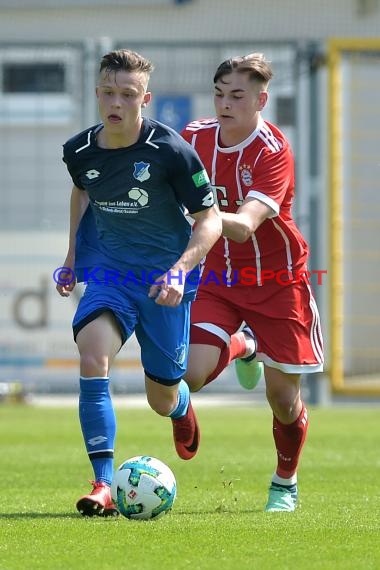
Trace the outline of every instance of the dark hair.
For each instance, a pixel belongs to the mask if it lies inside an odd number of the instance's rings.
[[[218,67],[214,77],[214,84],[223,76],[231,73],[235,70],[240,73],[248,73],[251,80],[258,81],[266,86],[273,77],[273,72],[269,61],[267,61],[262,53],[252,53],[252,54],[230,58],[221,63]]]
[[[127,49],[120,49],[109,52],[101,58],[99,73],[105,70],[109,72],[114,71],[127,71],[129,72],[138,71],[149,75],[154,69],[153,64],[147,59],[138,53]]]

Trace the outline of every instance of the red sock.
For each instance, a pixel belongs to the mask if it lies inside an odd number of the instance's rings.
[[[232,360],[243,357],[245,355],[247,348],[244,333],[240,332],[232,335],[231,338],[230,344],[228,347],[224,342],[221,348],[221,352],[219,360],[217,365],[213,372],[207,379],[204,385],[206,385],[218,377],[221,372],[229,365]]]
[[[300,414],[296,421],[287,425],[282,423],[273,415],[273,435],[277,452],[278,460],[276,472],[279,477],[286,478],[290,478],[296,473],[301,451],[305,441],[309,424],[306,407],[302,403],[302,409]]]

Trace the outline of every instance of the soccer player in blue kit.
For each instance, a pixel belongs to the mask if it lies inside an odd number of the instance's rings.
[[[153,65],[140,54],[124,49],[111,52],[102,57],[96,92],[101,123],[74,136],[64,144],[63,158],[74,184],[71,195],[69,245],[64,266],[88,283],[73,320],[73,331],[80,357],[79,417],[85,445],[94,473],[93,490],[78,500],[77,509],[84,516],[105,516],[118,515],[110,491],[114,465],[113,461],[116,430],[116,418],[109,390],[109,372],[117,353],[134,331],[141,348],[141,359],[145,374],[145,386],[148,403],[156,413],[171,418],[176,449],[181,459],[191,459],[196,453],[199,442],[199,428],[190,400],[188,386],[182,378],[186,370],[189,338],[190,305],[195,296],[198,280],[191,273],[221,235],[221,222],[206,172],[196,152],[179,134],[159,122],[143,117],[141,109],[151,101],[151,94],[147,89]],[[75,278],[57,282],[57,292],[64,297],[69,296],[76,282]],[[188,212],[196,220],[193,230],[186,216]]]

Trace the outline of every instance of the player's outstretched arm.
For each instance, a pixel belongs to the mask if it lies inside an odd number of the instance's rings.
[[[155,298],[158,304],[170,306],[176,306],[180,304],[183,296],[185,280],[185,276],[204,258],[220,236],[222,231],[222,221],[218,209],[214,206],[190,215],[195,219],[196,223],[193,227],[193,231],[187,247],[180,258],[166,274],[157,279],[157,283],[152,285],[149,292],[149,296]],[[183,277],[177,279],[176,276]]]
[[[67,273],[71,275],[75,275],[75,250],[76,236],[79,224],[89,204],[89,199],[87,193],[81,190],[74,185],[72,190],[70,202],[70,217],[69,244],[67,254],[62,267],[67,269]],[[76,283],[76,279],[70,278],[66,282],[63,273],[62,278],[56,285],[56,289],[61,296],[68,297],[74,288]]]
[[[273,210],[266,204],[254,198],[247,198],[235,213],[221,212],[223,228],[223,235],[239,243],[243,243],[249,239],[261,224],[269,217],[273,216]]]
[[[175,265],[183,265],[187,271],[191,271],[207,254],[222,234],[222,221],[219,209],[215,205],[205,210],[195,213],[189,214],[197,222],[193,227],[192,235],[190,240],[188,246],[181,257]]]

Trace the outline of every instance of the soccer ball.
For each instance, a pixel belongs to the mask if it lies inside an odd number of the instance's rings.
[[[176,497],[176,479],[170,468],[160,460],[149,456],[137,456],[124,461],[115,472],[111,487],[112,499],[120,512],[125,518],[140,520],[157,519],[166,513],[171,509]]]
[[[136,201],[142,206],[146,206],[149,200],[149,197],[147,192],[143,189],[142,189],[135,187],[136,188],[132,188],[129,192],[128,195],[131,199]]]

